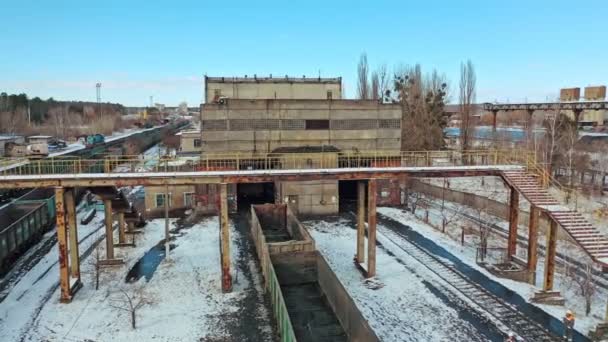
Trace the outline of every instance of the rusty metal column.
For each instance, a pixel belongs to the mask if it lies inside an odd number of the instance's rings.
[[[359,264],[365,262],[365,188],[366,184],[362,181],[357,181],[357,239],[356,256],[356,260]]]
[[[515,254],[516,256],[517,246],[517,237],[519,213],[519,193],[514,187],[510,187],[510,200],[509,223],[509,232],[508,239],[507,256],[510,261]]]
[[[165,226],[165,253],[166,259],[168,259],[170,250],[170,235],[169,208],[169,191],[168,184],[166,184],[165,187],[164,204]]]
[[[134,226],[134,222],[130,221],[127,223],[128,227],[128,231],[129,233],[133,233],[135,230]]]
[[[121,244],[121,245],[126,243],[126,235],[125,237],[126,229],[124,212],[122,211],[118,213],[118,218],[119,238],[119,244]]]
[[[56,224],[59,253],[60,277],[60,286],[61,290],[60,297],[60,302],[67,303],[71,301],[69,261],[67,241],[68,237],[65,218],[64,195],[64,187],[55,187]]]
[[[546,241],[546,247],[547,245],[545,261],[544,279],[543,290],[546,291],[552,291],[553,289],[554,278],[555,264],[556,251],[557,239],[557,224],[554,220],[550,219],[550,227],[547,232]]]
[[[106,232],[106,260],[110,260],[114,259],[113,226],[112,207],[112,203],[110,199],[104,199],[105,224]]]
[[[539,209],[535,206],[531,205],[530,210],[529,230],[528,243],[528,253],[527,266],[529,274],[529,281],[531,284],[535,284],[536,280],[537,255],[537,240],[539,217]]]
[[[67,210],[68,233],[69,237],[70,269],[71,277],[80,280],[80,266],[79,253],[78,240],[77,221],[77,217],[75,208],[74,189],[70,189],[65,192],[64,196],[65,200],[65,206]]]
[[[232,281],[230,271],[231,266],[230,249],[230,236],[228,216],[227,189],[227,183],[223,183],[219,185],[220,189],[220,199],[219,203],[220,209],[220,215],[219,219],[220,223],[220,237],[221,257],[222,279],[222,290],[224,293],[231,292],[232,288]]]
[[[376,274],[376,180],[371,178],[368,182],[368,250],[368,258],[367,277],[374,277]]]

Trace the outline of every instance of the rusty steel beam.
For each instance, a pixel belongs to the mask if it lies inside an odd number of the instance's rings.
[[[68,243],[68,236],[65,217],[64,192],[64,188],[60,187],[55,187],[55,194],[56,218],[56,226],[58,242],[60,274],[60,303],[68,303],[71,301],[72,297],[70,286],[70,273],[69,266]]]
[[[284,181],[341,180],[392,179],[405,176],[418,177],[463,177],[486,176],[500,176],[502,171],[496,167],[486,166],[480,166],[475,169],[457,166],[440,168],[420,167],[386,168],[386,170],[363,169],[356,171],[339,169],[319,170],[315,172],[308,172],[297,170],[270,170],[268,173],[249,173],[242,171],[235,173],[186,172],[170,172],[165,175],[138,173],[79,174],[77,178],[69,175],[40,175],[35,177],[27,176],[0,176],[0,189],[19,188],[52,187],[58,186],[69,187],[97,187],[150,186],[212,184],[231,183],[254,183]],[[284,171],[274,173],[270,171]]]
[[[517,243],[517,237],[519,213],[519,193],[514,187],[510,187],[510,196],[509,227],[508,244],[507,251],[509,260],[511,260],[512,256],[516,255]]]
[[[377,187],[375,178],[368,181],[368,195],[367,193],[368,201],[368,259],[367,276],[368,278],[376,276],[376,199],[376,195]]]
[[[536,273],[538,254],[537,255],[538,231],[539,215],[540,213],[539,208],[531,204],[529,218],[528,247],[528,252],[527,267],[529,274],[529,281],[532,285],[536,283]]]
[[[107,199],[103,201],[104,203],[105,222],[106,238],[106,260],[114,260],[114,253],[113,230],[112,204],[111,200]]]
[[[557,223],[549,217],[550,223],[550,227],[547,231],[546,241],[547,251],[545,259],[544,281],[543,288],[544,291],[552,291],[554,283],[555,263],[557,240]]]
[[[230,249],[230,237],[228,213],[227,192],[227,184],[224,183],[219,185],[220,191],[220,199],[219,203],[220,209],[220,239],[221,255],[222,285],[222,292],[227,293],[232,291],[232,280],[230,270],[231,266]]]
[[[358,263],[361,263],[365,262],[365,187],[366,185],[364,181],[358,181],[357,184],[357,237],[356,258]]]
[[[71,277],[80,281],[80,261],[79,257],[78,234],[78,227],[74,196],[74,188],[68,189],[64,192],[65,204],[67,211],[68,232],[69,238],[70,269]]]

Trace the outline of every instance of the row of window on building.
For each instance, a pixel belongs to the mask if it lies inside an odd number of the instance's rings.
[[[400,119],[352,119],[338,120],[316,119],[232,119],[230,120],[202,120],[202,127],[203,131],[232,131],[255,130],[351,130],[378,129],[400,129]]]

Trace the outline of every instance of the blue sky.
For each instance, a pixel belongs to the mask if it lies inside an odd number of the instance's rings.
[[[372,68],[381,63],[390,66],[420,63],[426,71],[435,68],[446,73],[456,89],[460,62],[470,58],[476,66],[478,82],[478,101],[538,101],[556,97],[560,87],[608,84],[608,25],[606,21],[608,0],[589,0],[581,3],[560,0],[496,1],[342,1],[167,1],[18,1],[0,0],[0,91],[61,99],[95,100],[95,82],[102,82],[102,100],[134,105],[146,105],[154,95],[154,101],[173,105],[185,100],[191,105],[198,105],[202,99],[202,80],[204,73],[212,76],[277,75],[342,76],[347,98],[355,95],[356,66],[361,53],[366,52]]]

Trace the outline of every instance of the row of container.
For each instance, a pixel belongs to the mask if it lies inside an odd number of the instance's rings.
[[[39,241],[42,236],[55,224],[55,198],[53,189],[36,189],[29,192],[12,203],[5,206],[0,209],[0,275],[5,274],[12,266],[16,259],[26,251],[32,245]]]
[[[273,314],[277,323],[281,341],[286,342],[353,341],[378,342],[378,338],[322,255],[316,250],[314,241],[307,231],[293,214],[287,205],[281,204],[252,205],[250,216],[250,228],[264,277],[266,289],[270,296]]]

